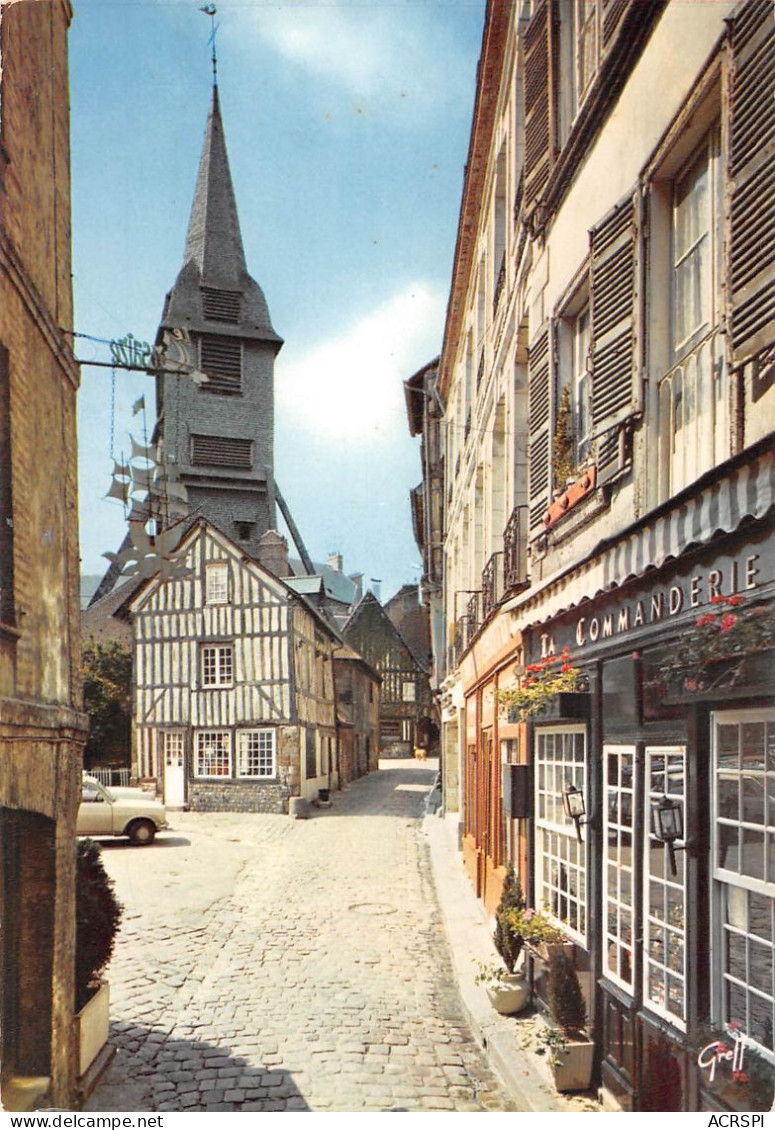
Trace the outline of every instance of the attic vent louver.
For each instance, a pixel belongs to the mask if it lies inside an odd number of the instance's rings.
[[[201,290],[203,315],[206,320],[230,324],[239,324],[241,316],[241,305],[242,295],[238,292],[219,290],[202,286]]]
[[[191,460],[194,465],[250,470],[252,466],[252,441],[248,439],[199,435],[194,433],[191,437]]]
[[[210,379],[204,387],[208,392],[237,393],[241,391],[242,379],[242,344],[239,340],[208,335],[203,335],[200,344],[200,366]]]

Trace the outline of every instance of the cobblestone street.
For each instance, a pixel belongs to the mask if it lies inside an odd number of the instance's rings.
[[[468,1030],[453,978],[449,950],[436,899],[422,827],[425,800],[436,770],[399,762],[334,795],[333,807],[304,820],[265,815],[172,813],[173,830],[146,850],[108,843],[102,856],[127,909],[110,972],[115,1061],[86,1106],[90,1110],[504,1111],[514,1109]]]

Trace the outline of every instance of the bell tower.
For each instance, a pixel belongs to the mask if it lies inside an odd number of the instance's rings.
[[[165,373],[157,377],[157,439],[160,461],[168,476],[184,484],[186,499],[169,517],[203,516],[256,557],[261,536],[276,525],[274,470],[274,360],[283,343],[273,328],[264,294],[247,270],[220,109],[218,86],[214,84],[186,241],[183,265],[165,303],[157,340],[167,331],[186,330],[200,380]]]

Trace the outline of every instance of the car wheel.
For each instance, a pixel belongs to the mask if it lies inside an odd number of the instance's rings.
[[[152,843],[156,834],[156,829],[153,823],[147,820],[140,820],[132,824],[128,830],[129,839],[133,845],[147,845]]]

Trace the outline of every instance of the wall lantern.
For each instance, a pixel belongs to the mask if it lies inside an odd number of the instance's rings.
[[[564,808],[567,817],[574,822],[578,839],[581,842],[581,824],[587,822],[585,818],[586,813],[584,795],[575,785],[571,783],[567,786],[562,795]]]
[[[672,876],[677,876],[677,871],[675,857],[675,850],[684,850],[685,845],[679,848],[675,848],[675,841],[684,839],[683,818],[683,807],[681,802],[663,796],[656,804],[652,805],[652,832],[659,841],[666,844],[669,853]]]

